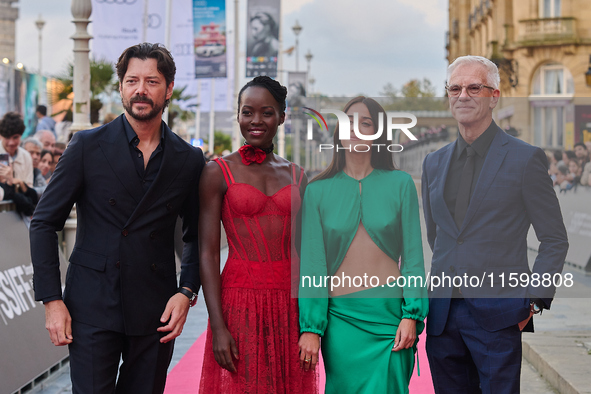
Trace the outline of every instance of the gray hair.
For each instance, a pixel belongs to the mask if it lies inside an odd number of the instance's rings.
[[[47,130],[43,129],[45,130],[40,130],[35,133],[34,136],[35,137],[38,139],[41,139],[42,136],[48,133],[55,138],[55,134],[50,130]]]
[[[488,85],[493,88],[498,89],[500,84],[500,77],[498,68],[493,62],[486,58],[479,56],[467,55],[456,58],[448,67],[447,72],[447,81],[449,82],[451,76],[453,72],[458,66],[470,64],[473,65],[480,65],[485,67],[487,71],[487,76],[486,80]]]
[[[22,140],[21,144],[21,148],[22,146],[24,148],[27,143],[31,143],[38,147],[38,148],[43,149],[43,145],[37,138],[33,137],[27,137],[26,139]]]

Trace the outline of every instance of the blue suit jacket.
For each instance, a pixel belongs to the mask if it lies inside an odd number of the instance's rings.
[[[516,277],[523,273],[554,274],[562,271],[568,247],[567,237],[558,201],[547,171],[547,159],[543,151],[505,133],[499,127],[491,144],[472,196],[462,228],[458,229],[444,199],[444,190],[449,167],[456,141],[427,156],[423,162],[422,194],[428,241],[433,253],[431,276],[477,276],[482,284],[475,288],[476,280],[467,286],[462,284],[461,289],[472,314],[479,325],[490,332],[515,325],[529,316],[529,298],[541,298],[549,308],[555,292],[555,287],[536,285],[509,287],[510,274]],[[433,289],[430,293],[430,305],[426,331],[431,335],[440,335],[446,324],[453,285]],[[526,238],[531,223],[540,242],[539,252],[532,270],[528,267]]]
[[[202,154],[164,126],[165,142],[160,170],[150,188],[144,193],[129,151],[129,143],[124,132],[122,116],[101,127],[76,133],[60,160],[50,182],[37,207],[30,226],[31,255],[34,268],[34,286],[37,301],[62,297],[56,232],[62,229],[75,202],[78,218],[76,241],[70,260],[63,297],[73,319],[90,325],[133,335],[155,334],[168,299],[178,290],[174,249],[174,230],[178,215],[182,216],[185,243],[180,282],[198,292],[200,285],[197,239],[198,217],[198,180],[205,161]]]

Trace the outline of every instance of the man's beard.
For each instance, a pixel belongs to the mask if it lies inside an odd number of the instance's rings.
[[[163,104],[159,106],[154,104],[154,102],[146,96],[139,96],[135,95],[126,102],[122,97],[122,104],[125,110],[130,116],[139,121],[144,121],[151,120],[158,116],[161,116],[164,106]],[[147,113],[139,114],[133,111],[133,103],[140,102],[149,104],[152,106],[152,110]]]

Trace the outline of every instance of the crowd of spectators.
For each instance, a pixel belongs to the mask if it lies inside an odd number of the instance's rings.
[[[22,136],[25,129],[25,125],[21,115],[15,112],[9,112],[5,114],[0,122],[0,153],[6,158],[0,166],[0,192],[2,199],[14,201],[17,211],[27,216],[31,216],[38,200],[38,194],[33,188],[34,178],[33,160],[29,152],[20,146]]]
[[[27,217],[31,216],[38,201],[45,190],[55,169],[55,165],[66,148],[66,144],[62,142],[56,142],[55,123],[52,119],[46,116],[47,109],[43,106],[38,106],[37,111],[38,122],[34,136],[21,139],[25,130],[25,126],[22,116],[15,112],[7,112],[0,121],[0,153],[2,160],[0,160],[0,200],[12,200],[16,206],[16,210]]]
[[[565,191],[573,189],[580,185],[588,187],[591,183],[591,142],[577,142],[573,150],[559,151],[547,151],[547,155],[549,164],[549,173],[555,185],[561,191]]]

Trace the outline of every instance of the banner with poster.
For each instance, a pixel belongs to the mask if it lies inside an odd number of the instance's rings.
[[[293,108],[298,108],[304,105],[304,100],[306,96],[307,80],[307,72],[288,72],[288,88],[287,103],[290,109]]]
[[[254,77],[260,75],[266,75],[273,78],[277,76],[277,69],[279,45],[280,13],[280,0],[249,0],[247,12],[248,17],[247,30],[246,76],[247,77]]]
[[[22,114],[25,125],[25,130],[23,134],[23,138],[33,135],[37,124],[36,110],[37,104],[46,103],[46,99],[41,100],[41,97],[47,97],[46,84],[47,86],[47,78],[34,74],[30,74],[21,70],[15,70],[14,81],[14,106],[11,110]]]
[[[287,85],[288,89],[287,102],[287,120],[285,123],[285,134],[292,134],[298,112],[301,112],[301,107],[306,106],[306,90],[307,72],[288,72],[288,81]]]
[[[166,16],[166,1],[158,0],[143,0],[148,2],[148,13],[146,31],[146,37],[145,41],[151,43],[160,43],[164,44],[165,38]]]
[[[11,92],[11,74],[13,74],[12,67],[0,64],[0,118],[7,112],[11,110],[11,106],[13,98]]]
[[[226,17],[225,0],[193,0],[193,26],[194,42],[195,64],[195,78],[225,78],[227,73],[226,52]]]
[[[91,51],[92,58],[96,60],[104,60],[109,61],[115,64],[123,51],[130,46],[135,45],[143,41],[143,18],[145,5],[144,0],[92,0],[92,22],[90,26],[92,30]],[[150,4],[157,1],[150,0]]]

